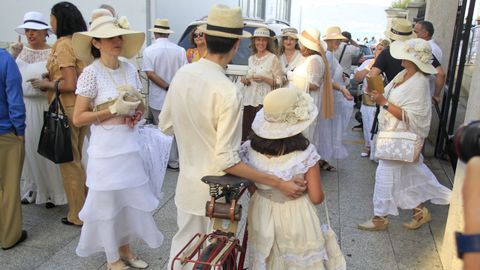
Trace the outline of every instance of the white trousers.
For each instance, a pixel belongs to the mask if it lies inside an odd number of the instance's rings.
[[[196,233],[202,233],[206,234],[211,230],[210,221],[208,217],[189,214],[177,208],[177,222],[178,230],[172,240],[169,261],[168,266],[168,270],[170,270],[173,259],[177,254],[190,240]],[[176,261],[174,267],[175,270],[189,270],[193,268],[193,264],[188,264],[182,267],[179,261]]]

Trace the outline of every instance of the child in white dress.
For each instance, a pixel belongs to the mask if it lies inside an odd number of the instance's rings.
[[[276,190],[264,185],[256,184],[256,190],[250,200],[248,214],[249,249],[250,253],[249,263],[252,270],[263,269],[285,270],[290,269],[323,269],[328,257],[320,224],[314,205],[322,202],[324,198],[318,163],[320,157],[315,148],[302,133],[314,120],[318,113],[311,97],[306,92],[285,88],[281,88],[268,93],[264,100],[264,107],[257,113],[252,126],[253,133],[246,142],[242,145],[241,154],[243,161],[260,171],[275,175],[286,181],[294,176],[302,176],[307,182],[307,193],[296,199],[289,199]]]

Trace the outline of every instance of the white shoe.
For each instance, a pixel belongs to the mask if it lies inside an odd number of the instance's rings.
[[[34,191],[27,191],[24,195],[21,201],[21,204],[30,204],[35,202],[36,198],[36,192]]]
[[[125,257],[121,259],[129,266],[134,267],[132,268],[144,269],[148,267],[149,266],[146,262],[142,260],[137,257],[131,258],[132,259],[126,258]]]

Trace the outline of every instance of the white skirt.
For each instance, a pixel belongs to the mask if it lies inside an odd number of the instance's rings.
[[[375,118],[376,108],[375,106],[371,106],[363,105],[362,103],[360,110],[362,116],[363,130],[363,134],[365,143],[365,147],[372,147],[372,137],[371,130]]]
[[[77,255],[84,257],[97,252],[105,252],[108,263],[119,259],[119,247],[127,244],[134,239],[141,239],[154,249],[162,244],[163,236],[156,226],[152,213],[157,207],[159,202],[150,188],[149,180],[144,168],[138,143],[139,134],[137,129],[132,129],[124,125],[111,125],[106,127],[92,126],[91,142],[89,146],[89,166],[87,172],[87,184],[90,188],[83,208],[79,214],[80,219],[84,222],[79,243],[76,250]]]
[[[420,204],[429,200],[434,204],[440,204],[444,205],[449,204],[451,190],[445,187],[439,183],[435,176],[423,162],[423,157],[421,156],[419,161],[415,163],[411,163],[396,161],[380,160],[376,172],[376,178],[373,198],[374,212],[375,216],[398,215],[398,208],[405,209],[412,209]]]

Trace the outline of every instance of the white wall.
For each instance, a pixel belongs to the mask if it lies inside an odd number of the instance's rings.
[[[54,4],[61,2],[58,0],[2,0],[2,3],[0,13],[0,41],[12,42],[17,40],[18,35],[13,29],[22,23],[24,14],[29,11],[38,11],[43,13],[47,18],[49,20],[50,11]],[[147,9],[145,0],[70,0],[70,2],[76,5],[82,13],[87,24],[90,21],[91,11],[102,4],[108,4],[114,7],[120,16],[127,16],[132,29],[140,31],[144,31],[146,28],[146,16],[145,16]],[[50,37],[47,43],[52,43],[55,41],[55,37]],[[22,41],[26,42],[25,37]]]

